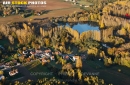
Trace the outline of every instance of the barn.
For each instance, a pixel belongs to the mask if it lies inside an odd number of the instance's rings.
[[[126,13],[125,16],[127,19],[130,19],[130,14]]]

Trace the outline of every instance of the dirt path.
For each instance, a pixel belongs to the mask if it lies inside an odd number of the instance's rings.
[[[104,69],[106,68],[100,69],[95,69],[89,66],[89,64],[88,66],[86,62],[83,62],[83,70],[87,72],[99,72],[99,78],[101,78],[105,80],[105,82],[111,84],[109,83],[113,83],[113,85],[130,85],[130,77],[126,75],[125,75],[122,73],[117,72],[112,70],[108,68]]]

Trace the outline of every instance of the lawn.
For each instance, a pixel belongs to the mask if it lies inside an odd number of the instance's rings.
[[[44,77],[51,78],[55,76],[53,73],[53,71],[50,71],[52,70],[47,67],[50,65],[53,67],[55,67],[55,65],[58,69],[61,68],[61,65],[57,64],[56,65],[54,61],[53,61],[48,64],[43,66],[42,64],[37,61],[34,61],[36,62],[32,62],[31,64],[24,66],[29,70],[30,74],[31,74],[35,76],[36,76],[36,78],[40,79]]]
[[[92,67],[94,68],[99,67],[101,70],[101,68],[106,69],[112,70],[113,71],[118,72],[118,69],[121,69],[121,73],[130,77],[130,68],[124,66],[118,65],[111,66],[107,68],[107,67],[104,66],[103,62],[97,60],[95,61],[87,61],[87,64]]]
[[[4,46],[5,45],[9,45],[9,43],[10,45],[9,40],[5,39],[0,39],[0,45]]]
[[[14,75],[16,76],[8,77],[8,81],[9,80],[13,81],[18,79],[24,77],[24,75],[20,73],[18,74]]]
[[[93,68],[96,69],[101,68],[99,69],[104,68],[105,68],[103,62],[98,60],[93,61],[89,60],[87,60],[86,63]]]
[[[116,66],[111,67],[110,69],[114,71],[118,71],[118,69],[121,69],[121,73],[122,73],[130,77],[130,68],[123,66],[116,65]]]
[[[17,39],[16,41],[15,39],[14,44],[11,44],[8,39],[4,38],[2,39],[0,39],[0,46],[1,44],[4,48],[5,47],[11,46],[16,47],[18,43]]]
[[[99,72],[99,76],[98,74],[99,78],[100,78],[104,79],[106,83],[110,83],[108,84],[113,83],[115,85],[130,85],[130,81],[129,83],[130,77],[130,69],[126,67],[122,66],[117,66],[119,65],[115,66],[105,67],[103,63],[104,62],[101,62],[97,60],[94,61],[88,60],[82,64],[85,66],[83,67],[85,72],[86,71],[95,72],[95,71]],[[118,72],[118,69],[121,69],[121,72]],[[97,67],[101,67],[102,68],[97,68]]]
[[[21,73],[19,73],[13,76],[9,76],[9,71],[7,70],[8,71],[4,71],[4,76],[8,77],[7,78],[7,80],[11,81],[18,80],[16,79],[20,78],[25,76]]]

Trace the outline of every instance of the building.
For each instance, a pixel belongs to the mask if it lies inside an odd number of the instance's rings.
[[[17,73],[18,75],[18,69],[14,69],[10,71],[9,70],[9,75],[12,76],[16,75]]]

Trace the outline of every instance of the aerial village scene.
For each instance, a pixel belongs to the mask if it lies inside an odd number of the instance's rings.
[[[35,0],[0,0],[0,85],[130,85],[130,0]]]

